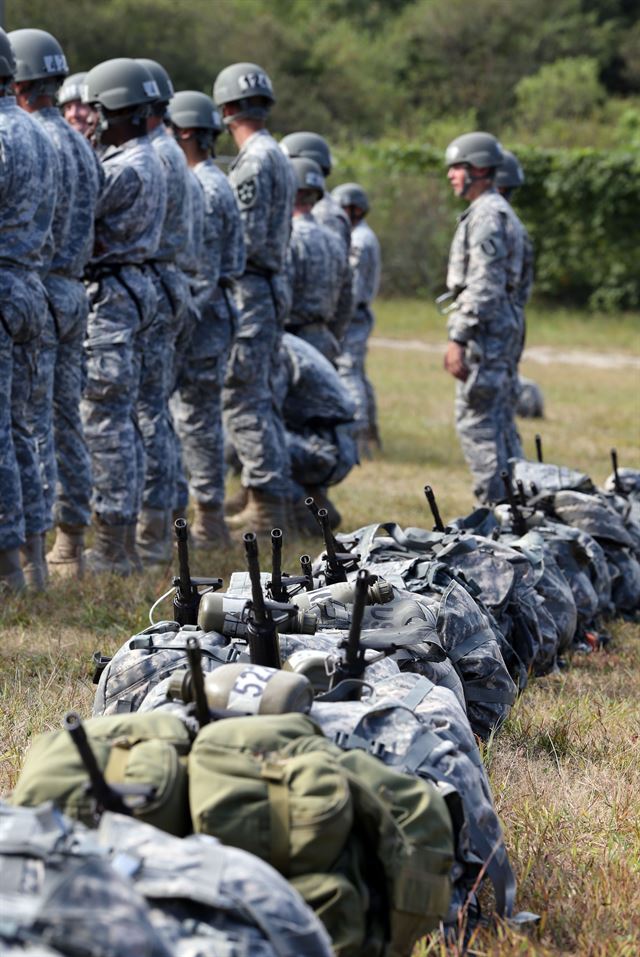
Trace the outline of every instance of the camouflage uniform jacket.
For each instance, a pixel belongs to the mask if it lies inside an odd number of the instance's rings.
[[[351,225],[348,217],[343,209],[332,196],[330,192],[325,192],[321,199],[313,206],[313,214],[316,221],[329,229],[341,239],[346,253],[348,253],[351,243]]]
[[[58,170],[57,156],[49,138],[37,122],[17,106],[14,96],[0,97],[0,260],[4,266],[45,272],[51,257],[51,227],[56,199]]]
[[[142,136],[130,140],[121,146],[108,149],[102,158],[105,175],[105,185],[96,209],[96,233],[93,259],[93,264],[141,264],[154,258],[159,246],[166,207],[166,189],[163,168],[147,136]]]
[[[291,302],[289,317],[287,322],[289,326],[300,326],[316,322],[328,322],[332,316],[334,307],[333,286],[335,263],[333,243],[327,230],[318,225],[311,213],[293,216],[292,229],[286,263],[286,274],[290,290]]]
[[[203,239],[198,276],[193,286],[197,303],[201,307],[205,302],[214,300],[217,296],[219,283],[239,277],[245,269],[245,250],[241,216],[232,190],[226,177],[210,158],[194,166],[194,173],[202,188],[204,199],[204,216]]]
[[[187,240],[179,250],[176,261],[178,265],[192,280],[196,275],[200,266],[204,236],[205,199],[202,187],[193,170],[189,169],[188,174],[189,198],[189,215],[187,227]]]
[[[370,305],[377,293],[379,287],[381,262],[379,242],[374,232],[365,221],[361,221],[353,230],[351,237],[351,249],[350,260],[353,273],[353,301],[356,308],[362,305]]]
[[[189,203],[190,196],[187,164],[182,150],[162,124],[149,134],[149,139],[165,170],[167,191],[166,211],[161,234],[159,246],[154,258],[160,261],[175,262],[180,253],[188,241],[190,208]]]
[[[52,229],[53,253],[50,271],[67,277],[80,279],[93,250],[95,209],[104,179],[102,168],[87,140],[65,121],[57,108],[49,107],[32,114],[43,126],[57,151],[60,177]]]
[[[237,200],[243,224],[248,272],[256,271],[268,274],[278,273],[283,270],[287,251],[296,186],[290,162],[266,129],[260,129],[245,142],[230,168],[229,179]]]
[[[506,199],[491,187],[473,201],[460,218],[450,250],[447,278],[447,286],[456,296],[455,307],[448,317],[448,338],[464,344],[472,340],[477,344],[484,359],[493,360],[513,354],[518,323],[513,303],[513,297],[519,284],[522,271],[523,245],[522,227]]]

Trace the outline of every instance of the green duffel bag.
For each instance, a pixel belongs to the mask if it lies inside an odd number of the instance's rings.
[[[153,712],[106,716],[89,719],[83,725],[90,746],[107,783],[114,786],[121,785],[143,786],[146,791],[131,802],[134,816],[176,836],[183,836],[191,832],[189,811],[186,760],[191,744],[191,737],[185,725],[175,715]],[[91,827],[96,825],[95,801],[88,788],[89,778],[75,745],[66,729],[40,734],[30,747],[11,799],[14,805],[36,806],[50,799],[65,813]]]
[[[223,842],[256,854],[288,877],[330,870],[342,850],[352,828],[353,814],[350,788],[347,779],[335,762],[311,750],[307,753],[295,754],[292,749],[301,738],[316,737],[322,741],[321,733],[312,721],[301,713],[234,718],[208,725],[199,732],[189,757],[189,799],[194,831],[216,836]]]

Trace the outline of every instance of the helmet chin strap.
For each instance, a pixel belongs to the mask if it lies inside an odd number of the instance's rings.
[[[149,106],[145,105],[135,108],[129,113],[118,115],[108,115],[103,106],[99,102],[95,104],[95,109],[98,116],[98,123],[96,124],[94,136],[96,143],[100,144],[103,135],[108,129],[113,128],[126,123],[130,123],[135,126],[144,124],[149,115]]]

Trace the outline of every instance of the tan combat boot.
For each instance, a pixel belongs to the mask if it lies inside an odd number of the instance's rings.
[[[60,578],[82,578],[84,571],[84,540],[85,530],[84,526],[80,526],[61,524],[56,529],[56,538],[51,551],[47,553],[46,558],[50,574]]]
[[[226,517],[234,516],[240,513],[247,507],[249,496],[249,491],[247,487],[241,486],[238,492],[230,498],[225,501],[224,506],[224,512]]]
[[[126,537],[129,529],[133,529],[133,540],[135,546],[135,526],[115,525],[108,525],[96,520],[94,546],[85,552],[85,567],[87,572],[97,574],[111,573],[126,577],[131,574],[132,568],[127,554]]]
[[[285,531],[289,529],[287,499],[272,496],[255,488],[249,488],[249,499],[247,507],[240,513],[229,519],[228,524],[229,528],[241,533],[254,531],[258,534],[270,533],[273,528],[277,527]]]
[[[4,590],[13,592],[22,591],[25,587],[25,578],[21,563],[20,548],[14,548],[15,549],[0,550],[0,595]]]
[[[195,501],[194,510],[194,519],[189,531],[189,540],[194,548],[204,548],[225,547],[231,544],[229,530],[225,521],[223,505],[206,505]]]
[[[27,587],[34,591],[43,591],[47,585],[48,573],[44,551],[44,533],[27,536],[25,543],[20,549],[24,577]]]
[[[165,565],[172,561],[173,547],[171,532],[172,524],[172,510],[164,510],[154,509],[143,507],[139,515],[136,530],[136,538],[137,554],[145,567],[156,565]]]

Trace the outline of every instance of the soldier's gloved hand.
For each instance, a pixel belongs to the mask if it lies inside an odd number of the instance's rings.
[[[444,359],[444,368],[454,377],[464,382],[467,378],[469,374],[469,370],[464,361],[465,351],[464,346],[457,342],[450,340],[448,343]]]

